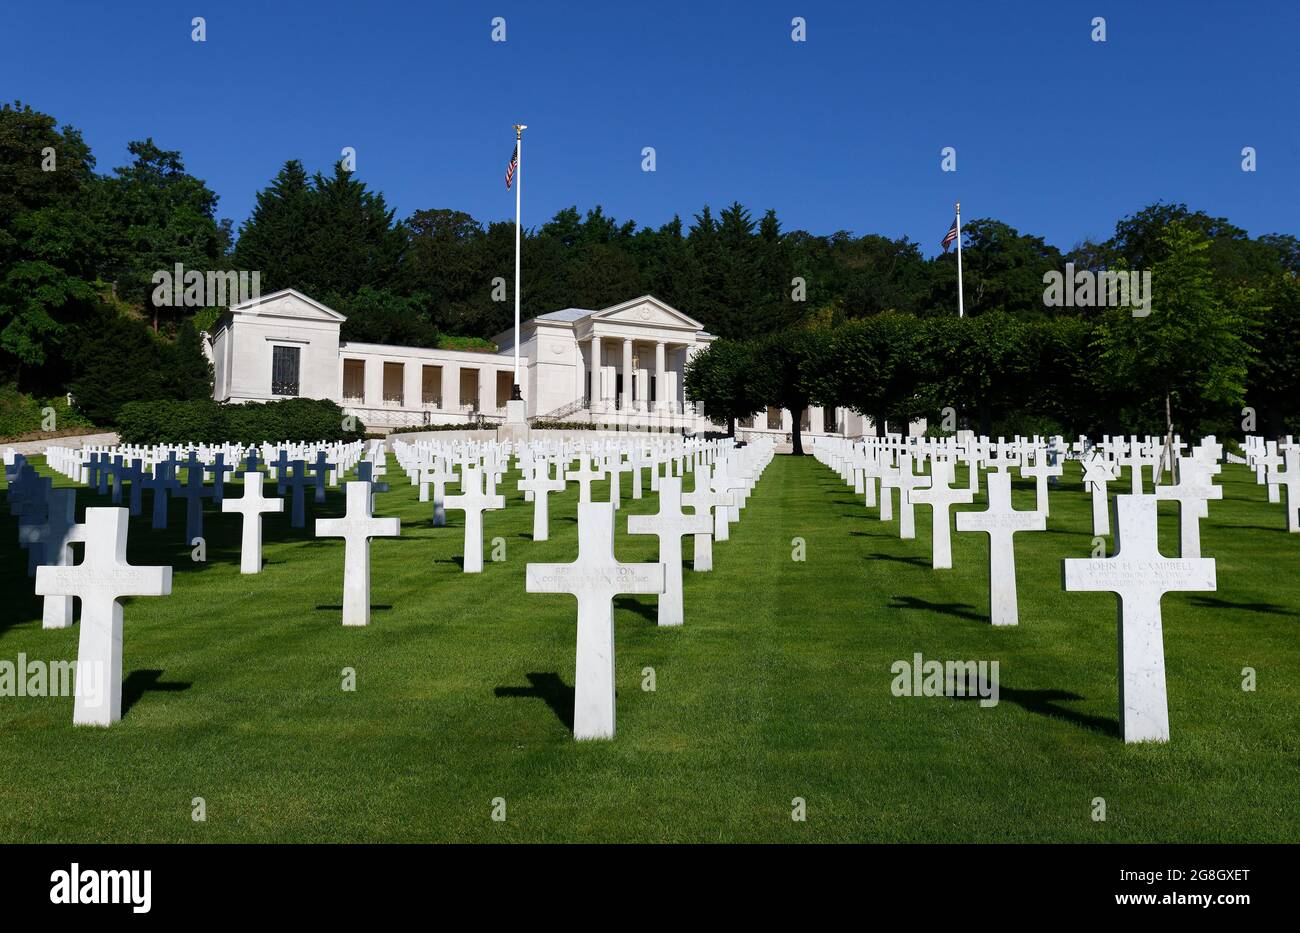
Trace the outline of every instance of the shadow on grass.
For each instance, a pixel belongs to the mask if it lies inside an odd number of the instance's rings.
[[[318,611],[331,611],[340,612],[343,610],[343,606],[339,604],[325,605],[324,604],[313,607]],[[388,611],[394,607],[390,604],[371,604],[370,611]]]
[[[654,623],[658,623],[658,614],[657,603],[648,604],[632,596],[616,596],[613,601],[613,605],[616,610],[626,610],[631,611]]]
[[[124,680],[122,686],[122,701],[121,712],[124,717],[145,692],[179,692],[187,690],[193,685],[189,682],[163,682],[159,679],[164,671],[158,669],[143,669],[132,671]]]
[[[1121,728],[1116,718],[1096,716],[1079,712],[1058,704],[1064,701],[1077,701],[1085,698],[1070,691],[1050,689],[1044,690],[1025,690],[1001,685],[999,689],[999,702],[1010,702],[1031,713],[1064,720],[1074,725],[1115,738],[1121,738]],[[951,696],[955,700],[980,700],[979,696],[972,692],[963,696]]]
[[[1264,614],[1296,616],[1300,614],[1293,610],[1276,604],[1256,602],[1234,602],[1216,597],[1200,596],[1191,596],[1190,601],[1195,605],[1203,608],[1246,611]]]
[[[574,727],[575,688],[565,684],[556,672],[539,673],[533,672],[526,675],[531,687],[496,687],[493,692],[497,698],[534,698],[543,700],[571,733]]]
[[[900,563],[904,563],[925,568],[931,568],[932,561],[921,557],[911,556],[912,557],[894,555],[883,553],[875,553],[864,556],[865,560],[882,560]]]
[[[970,604],[960,603],[938,603],[911,596],[894,596],[889,608],[929,611],[965,619],[982,622],[988,622],[988,616],[975,610]],[[925,566],[929,566],[928,562],[923,562]]]

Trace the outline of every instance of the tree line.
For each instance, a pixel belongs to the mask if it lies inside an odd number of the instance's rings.
[[[909,238],[784,230],[774,210],[757,214],[734,202],[651,228],[572,206],[524,234],[522,306],[525,317],[569,306],[599,308],[648,292],[680,308],[723,339],[688,374],[687,389],[714,414],[767,405],[844,404],[884,421],[954,409],[967,423],[989,426],[1034,418],[1067,431],[1162,424],[1165,397],[1184,429],[1226,423],[1243,405],[1257,408],[1262,431],[1296,430],[1297,280],[1300,240],[1282,233],[1253,237],[1229,222],[1179,204],[1151,204],[1118,221],[1113,237],[1063,250],[992,218],[964,225],[965,320],[957,321],[955,254],[928,257]],[[290,158],[257,194],[254,210],[237,231],[218,215],[218,196],[186,169],[182,155],[147,139],[129,143],[127,163],[102,174],[78,130],[21,104],[0,106],[0,382],[34,394],[71,391],[87,416],[108,425],[127,400],[201,398],[212,390],[198,335],[215,321],[222,309],[158,306],[151,301],[154,273],[181,263],[186,269],[258,271],[263,292],[294,286],[347,314],[343,339],[431,347],[447,337],[488,338],[509,328],[513,313],[513,221],[481,221],[451,208],[420,209],[403,218],[342,163],[313,174]],[[1069,264],[1080,270],[1148,270],[1154,274],[1152,314],[1138,318],[1114,308],[1054,307],[1044,303],[1044,276]]]

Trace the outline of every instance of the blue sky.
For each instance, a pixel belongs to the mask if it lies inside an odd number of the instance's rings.
[[[83,130],[104,171],[125,161],[127,141],[151,135],[221,195],[219,214],[240,223],[282,162],[297,156],[312,170],[328,168],[345,145],[356,148],[358,174],[404,216],[417,208],[456,207],[483,221],[513,217],[513,199],[502,183],[516,121],[526,122],[524,223],[534,226],[569,204],[652,225],[738,200],[756,213],[775,207],[786,229],[908,235],[933,254],[960,198],[965,218],[993,216],[1066,249],[1084,237],[1106,237],[1118,218],[1160,198],[1229,217],[1252,233],[1300,232],[1300,123],[1295,96],[1300,84],[1300,3],[1288,0],[1243,3],[1040,0],[1036,2],[761,2],[729,3],[373,2],[200,0],[122,3],[0,0],[0,98],[23,101]],[[1257,148],[1258,172],[1240,171],[1242,146]],[[940,149],[957,149],[957,173],[940,172]],[[207,42],[191,42],[191,17],[206,17]],[[1090,41],[1092,17],[1106,17],[1107,42]],[[506,19],[507,42],[491,42],[492,17]],[[641,171],[641,149],[656,148],[657,172]],[[791,19],[807,21],[807,42],[791,42]]]

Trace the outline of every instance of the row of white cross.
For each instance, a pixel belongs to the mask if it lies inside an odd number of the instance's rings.
[[[462,445],[405,453],[407,459],[444,460],[444,483],[460,478],[461,495],[442,497],[441,507],[466,511],[465,572],[482,570],[482,511],[505,506],[494,490],[513,453],[523,474],[518,487],[534,498],[534,539],[545,540],[547,493],[562,491],[569,480],[580,482],[579,557],[570,565],[528,565],[528,591],[575,593],[579,603],[577,739],[613,736],[613,682],[597,675],[605,668],[592,652],[612,661],[612,597],[619,592],[644,592],[631,582],[641,567],[654,567],[660,625],[682,625],[684,618],[680,539],[685,533],[696,536],[695,570],[710,570],[713,536],[723,539],[773,452],[770,444],[737,449],[729,442],[676,443],[619,449],[616,445],[484,445],[468,451]],[[129,508],[87,508],[85,523],[76,524],[76,489],[56,489],[22,457],[9,456],[5,467],[11,511],[20,517],[20,538],[28,548],[38,594],[46,597],[42,624],[49,629],[73,625],[73,597],[83,600],[77,673],[90,663],[104,689],[93,696],[76,692],[74,724],[110,725],[121,717],[122,596],[170,595],[172,568],[131,566],[125,558]],[[371,514],[383,466],[365,460],[357,464],[361,480],[346,483],[346,515],[316,521],[316,535],[345,538],[343,624],[367,625],[370,612],[369,539],[400,534],[400,520]],[[155,496],[179,485],[174,478],[177,468],[187,468],[187,488],[204,490],[207,472],[220,484],[223,458],[231,449],[204,452],[208,465],[193,447],[182,462],[173,450],[153,458],[153,475],[146,478],[143,456],[129,462],[126,453],[99,451],[73,458],[60,448],[51,448],[51,464],[96,487],[105,474],[112,474],[112,487],[156,479]],[[629,533],[657,535],[660,561],[653,565],[620,565],[613,557],[612,523],[619,492],[612,481],[610,502],[592,502],[590,483],[628,471],[635,473],[634,495],[639,497],[642,463],[651,469],[651,485],[659,490],[659,513],[629,517]],[[266,497],[258,452],[251,449],[239,475],[243,480],[242,498],[221,498],[222,511],[242,515],[241,573],[261,571],[262,515],[284,510],[284,499]],[[272,469],[290,487],[302,472],[302,459],[288,475],[287,450]],[[319,449],[315,475],[339,468]],[[695,474],[695,491],[682,495],[682,469]],[[71,544],[85,543],[85,559],[73,565]],[[414,471],[417,483],[427,477],[427,463]],[[603,590],[592,581],[607,576]],[[201,505],[202,493],[187,500]]]
[[[1169,731],[1160,602],[1164,592],[1215,590],[1215,561],[1201,557],[1199,519],[1208,515],[1208,500],[1222,498],[1223,490],[1212,480],[1221,470],[1222,446],[1210,436],[1181,457],[1187,445],[1175,438],[1171,446],[1108,438],[1093,446],[1084,438],[1067,453],[1082,459],[1084,488],[1092,494],[1094,535],[1110,534],[1106,487],[1128,466],[1132,493],[1112,497],[1116,527],[1112,557],[1063,560],[1063,585],[1067,591],[1111,591],[1119,595],[1120,722],[1125,742],[1168,741]],[[972,503],[983,469],[989,491],[986,511],[957,513],[956,530],[986,532],[990,539],[990,614],[993,625],[1018,624],[1013,536],[1017,531],[1046,530],[1049,508],[1048,479],[1062,475],[1051,453],[1061,444],[1012,451],[983,437],[959,444],[937,444],[894,437],[853,442],[838,439],[818,440],[813,452],[875,506],[874,481],[880,479],[880,519],[891,520],[890,493],[898,487],[900,537],[915,537],[911,504],[931,505],[933,569],[951,568],[949,510],[952,505]],[[1157,502],[1163,498],[1180,503],[1180,556],[1174,560],[1160,555],[1157,545]],[[1288,530],[1296,531],[1294,495],[1300,488],[1300,452],[1289,446],[1287,472],[1266,463],[1270,484],[1288,489]],[[1152,494],[1144,494],[1143,466],[1156,467],[1166,448],[1177,455],[1176,484],[1155,486]],[[1036,480],[1036,508],[1017,512],[1011,504],[1011,469],[1018,459],[1020,476]],[[953,461],[965,459],[969,477],[967,489],[953,489]],[[914,472],[913,454],[929,462],[929,476]]]

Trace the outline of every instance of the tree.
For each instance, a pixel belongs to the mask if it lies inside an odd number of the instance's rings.
[[[927,367],[923,353],[922,322],[909,315],[887,313],[873,317],[846,323],[834,329],[818,344],[806,368],[807,377],[811,385],[810,395],[824,404],[844,405],[873,420],[877,435],[882,437],[890,420],[906,426],[924,410],[923,391]]]
[[[78,131],[68,126],[58,131],[54,118],[18,103],[0,107],[0,379],[26,384],[44,391],[58,391],[59,374],[43,370],[56,361],[69,324],[85,316],[97,301],[92,282],[102,257],[102,230],[85,208],[88,189],[95,183],[94,159]]]
[[[962,252],[966,315],[973,316],[995,309],[1034,314],[1043,314],[1043,276],[1046,271],[1062,268],[1061,253],[1039,237],[1022,234],[1007,224],[988,219],[978,219],[962,226],[967,243]],[[935,259],[936,278],[932,304],[946,314],[957,306],[955,256],[955,250]]]
[[[836,399],[823,393],[813,364],[823,358],[825,345],[831,332],[820,329],[796,328],[773,333],[751,342],[753,362],[749,367],[748,390],[759,403],[755,408],[768,405],[790,410],[792,418],[792,446],[794,455],[803,455],[801,419],[803,412],[812,401],[833,403]]]
[[[313,256],[311,242],[316,226],[313,210],[313,192],[306,172],[300,160],[293,159],[286,162],[267,188],[257,193],[254,209],[241,228],[234,254],[235,268],[260,272],[263,289],[269,292],[292,287],[303,289],[311,275]]]
[[[1192,435],[1208,420],[1240,405],[1244,398],[1248,363],[1253,357],[1244,336],[1258,304],[1253,294],[1239,293],[1233,306],[1221,299],[1214,286],[1205,235],[1182,221],[1173,221],[1160,237],[1156,253],[1161,256],[1152,269],[1152,302],[1149,316],[1135,318],[1129,308],[1111,308],[1100,318],[1093,346],[1100,352],[1099,382],[1120,400],[1122,422],[1136,430],[1173,430],[1176,424]]]
[[[751,376],[755,361],[752,346],[746,342],[718,339],[688,360],[684,377],[684,387],[687,398],[701,405],[704,413],[710,420],[727,424],[727,434],[734,437],[736,420],[754,413],[764,404],[752,393]]]
[[[127,148],[135,159],[128,165],[114,169],[113,177],[102,181],[99,204],[107,231],[108,273],[116,284],[119,296],[138,305],[150,305],[153,330],[158,332],[162,310],[151,299],[155,271],[172,271],[177,262],[187,269],[203,272],[224,267],[229,246],[229,228],[216,220],[217,195],[201,180],[187,173],[179,152],[160,149],[151,138],[130,143]]]
[[[437,348],[439,338],[438,330],[430,323],[420,298],[399,296],[389,291],[363,286],[356,296],[342,304],[341,308],[348,317],[341,329],[342,340],[415,347]]]
[[[948,406],[959,412],[976,412],[980,433],[991,435],[993,415],[1004,415],[1026,402],[1031,384],[1028,367],[1030,360],[1026,345],[1027,328],[1019,319],[1003,311],[992,311],[974,318],[942,317],[925,321],[922,344],[926,363],[927,409],[933,414]]]
[[[1300,280],[1290,273],[1278,277],[1265,299],[1267,306],[1250,338],[1255,360],[1247,381],[1247,401],[1261,416],[1261,427],[1274,437],[1300,432],[1300,355]]]
[[[234,256],[239,267],[263,272],[271,289],[293,287],[317,296],[346,299],[356,295],[362,287],[385,288],[395,279],[407,246],[407,231],[394,223],[394,212],[387,207],[382,193],[372,192],[339,162],[330,176],[318,172],[308,180],[300,163],[293,159],[285,164],[267,190],[260,192],[254,212],[242,227]]]

